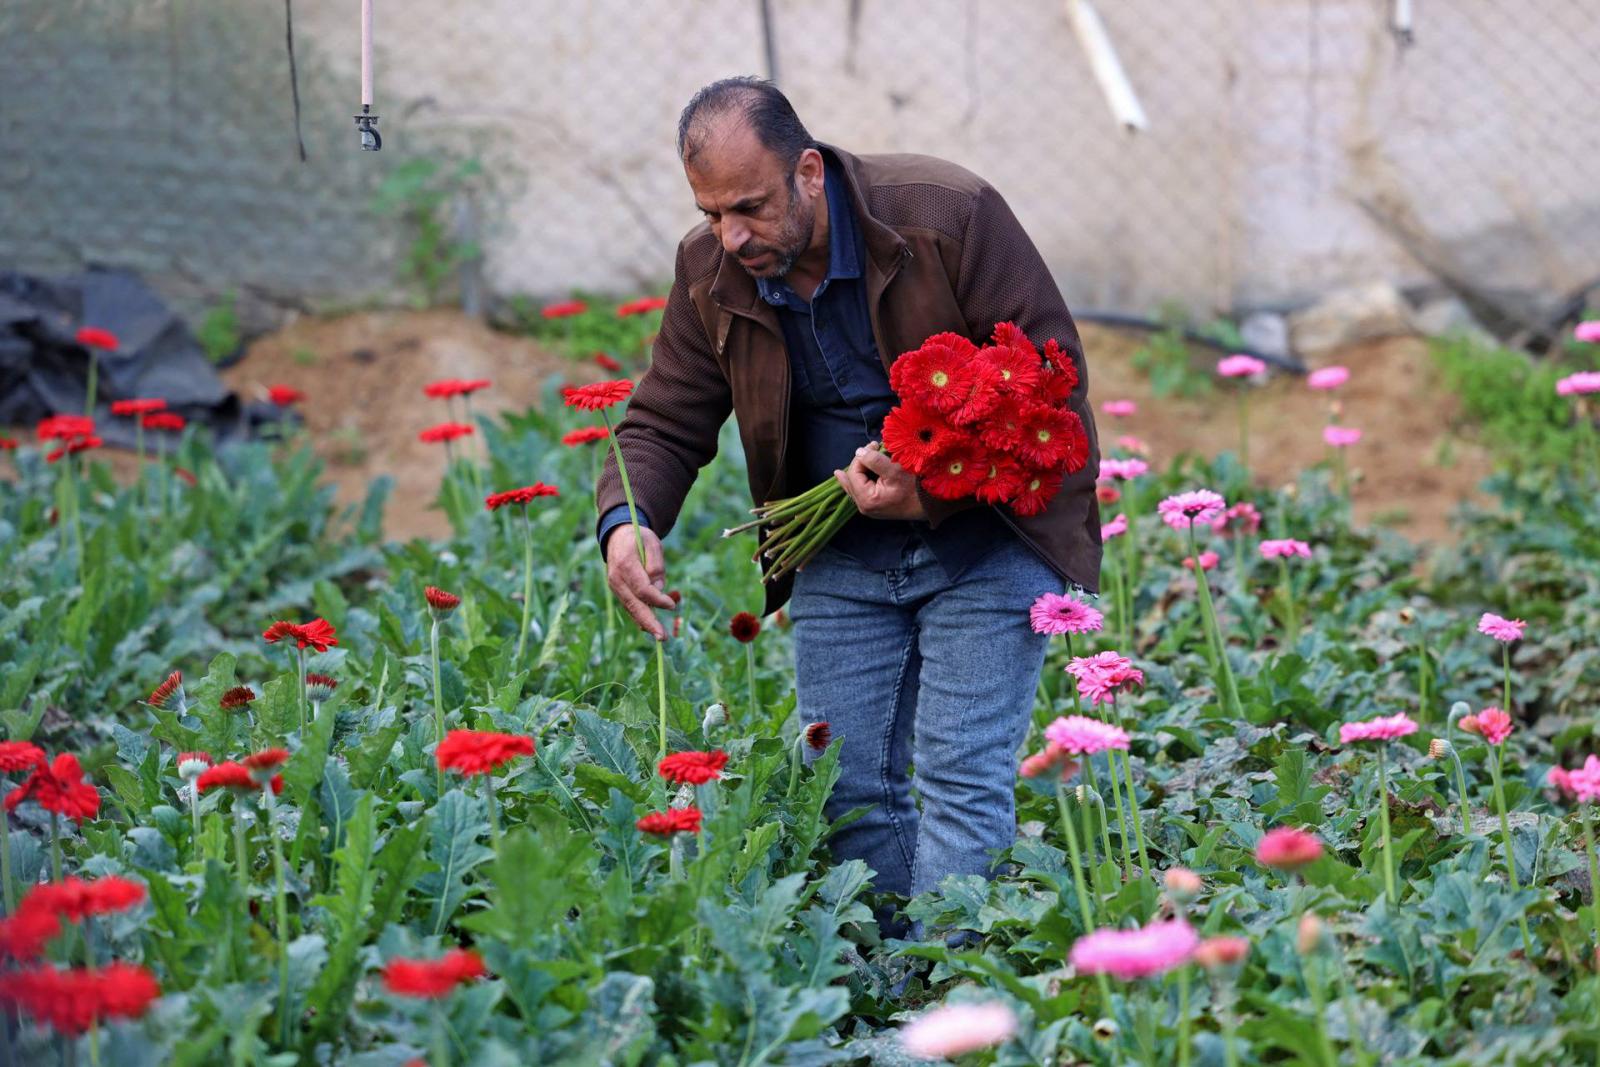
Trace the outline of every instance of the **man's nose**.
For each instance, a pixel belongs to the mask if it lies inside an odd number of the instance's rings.
[[[726,251],[732,255],[737,255],[739,251],[748,240],[749,232],[747,228],[738,223],[724,221],[721,230],[721,241]]]

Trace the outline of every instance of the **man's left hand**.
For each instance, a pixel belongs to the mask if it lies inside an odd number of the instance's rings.
[[[835,477],[852,499],[861,513],[871,518],[887,520],[922,520],[927,516],[917,491],[915,478],[874,444],[858,449],[848,469],[834,471]],[[869,472],[877,477],[869,477]]]

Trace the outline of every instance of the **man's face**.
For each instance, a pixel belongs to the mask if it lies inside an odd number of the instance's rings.
[[[819,153],[812,149],[803,154],[791,181],[778,157],[766,148],[742,122],[727,119],[706,136],[702,148],[684,169],[698,206],[726,251],[753,277],[776,278],[787,275],[801,256],[816,240],[816,201],[822,194],[823,164]]]

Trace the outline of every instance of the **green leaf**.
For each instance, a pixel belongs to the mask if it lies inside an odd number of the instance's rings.
[[[549,933],[571,907],[589,898],[596,858],[590,838],[569,832],[566,823],[552,824],[537,834],[524,826],[502,837],[499,855],[489,870],[494,885],[489,895],[489,907],[465,918],[461,925],[515,945],[528,945],[541,935]]]
[[[601,765],[629,778],[639,778],[640,768],[637,756],[626,741],[624,727],[620,723],[604,718],[590,711],[578,709],[574,711],[574,731],[583,741],[592,758]]]
[[[423,876],[418,883],[418,890],[432,901],[426,929],[436,934],[441,932],[470,892],[466,880],[471,872],[492,857],[492,850],[478,842],[479,836],[488,836],[488,822],[483,806],[457,789],[451,789],[438,800],[429,815],[429,857],[437,869]]]
[[[378,875],[373,863],[375,836],[372,795],[368,793],[360,799],[348,824],[344,845],[333,853],[336,892],[315,897],[312,903],[325,909],[333,941],[326,963],[307,995],[307,1005],[318,1012],[312,1034],[330,1034],[343,1025],[354,985],[357,955],[366,938],[366,917]]]

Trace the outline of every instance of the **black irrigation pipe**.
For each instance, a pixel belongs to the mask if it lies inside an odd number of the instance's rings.
[[[1248,355],[1261,360],[1278,369],[1297,374],[1304,374],[1307,370],[1304,364],[1297,360],[1244,347],[1233,347],[1185,326],[1181,332],[1186,341],[1216,350],[1223,353]],[[1074,320],[1121,328],[1129,328],[1159,333],[1171,329],[1171,324],[1134,315],[1105,311],[1073,311]]]

